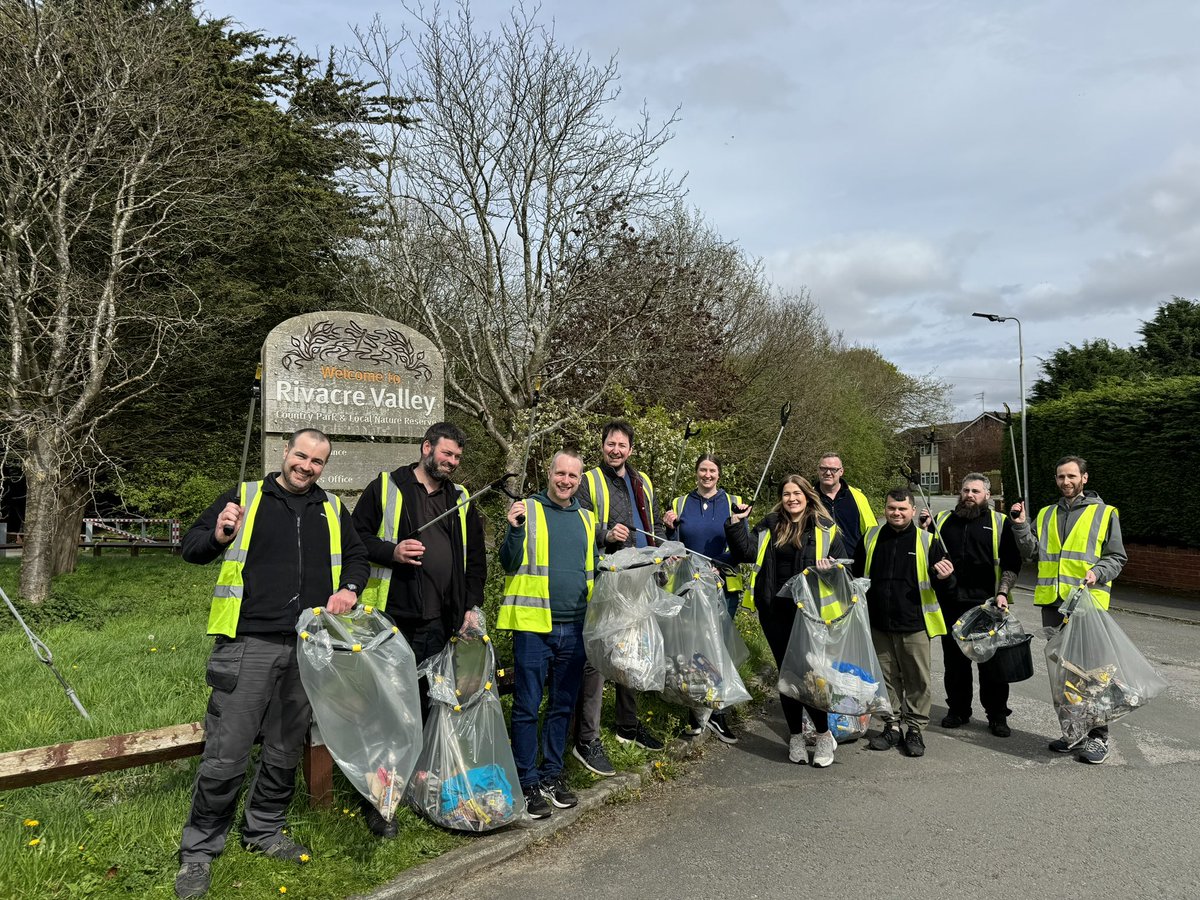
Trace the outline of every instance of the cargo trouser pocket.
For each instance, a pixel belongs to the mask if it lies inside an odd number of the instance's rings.
[[[245,645],[240,642],[219,642],[214,647],[209,658],[206,671],[206,682],[215,691],[230,693],[237,687]]]

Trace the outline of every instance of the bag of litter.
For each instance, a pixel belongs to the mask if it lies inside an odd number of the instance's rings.
[[[1011,611],[1002,610],[990,601],[970,609],[952,625],[952,632],[958,646],[967,657],[977,663],[987,663],[1002,647],[1015,646],[1026,639],[1026,634],[1019,621]]]
[[[639,691],[659,691],[663,689],[666,670],[660,620],[678,613],[683,601],[662,587],[670,582],[686,550],[682,544],[669,542],[660,547],[626,548],[599,558],[592,598],[588,606],[583,633],[588,660],[605,678]]]
[[[1066,599],[1061,609],[1066,619],[1062,626],[1052,631],[1045,650],[1053,702],[1065,737],[1072,746],[1083,741],[1090,730],[1118,719],[1147,703],[1169,686],[1119,627],[1111,615],[1097,604],[1086,587],[1079,587]]]
[[[891,713],[881,668],[872,643],[866,600],[867,579],[852,579],[844,564],[840,563],[826,573],[810,568],[789,580],[780,591],[780,595],[791,594],[798,608],[787,648],[779,668],[778,690],[782,693],[818,709],[850,716]]]
[[[298,666],[320,735],[335,761],[353,786],[390,821],[397,807],[421,746],[421,716],[414,653],[396,627],[375,609],[358,607],[343,615],[333,615],[323,608],[305,610],[298,620]]]
[[[417,673],[428,678],[430,710],[421,750],[405,795],[411,806],[434,823],[449,829],[470,832],[487,832],[511,823],[525,815],[525,804],[496,687],[497,674],[493,645],[482,627],[475,635],[452,638],[441,652],[423,662]],[[476,609],[479,623],[484,621],[483,613]]]

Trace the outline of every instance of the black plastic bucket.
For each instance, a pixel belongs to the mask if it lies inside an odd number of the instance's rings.
[[[1030,645],[1033,635],[1026,635],[1018,644],[998,648],[989,664],[993,667],[995,673],[1005,682],[1014,683],[1029,679],[1033,676],[1034,671]]]

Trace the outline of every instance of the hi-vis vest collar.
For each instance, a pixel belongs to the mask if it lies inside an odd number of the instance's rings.
[[[584,485],[588,493],[593,510],[606,532],[611,526],[609,515],[611,507],[608,480],[600,466],[587,471],[584,476]],[[654,533],[654,489],[650,478],[639,470],[635,470],[636,475],[642,482],[646,500],[646,515],[648,520],[645,524],[645,530]]]
[[[240,531],[225,551],[216,586],[213,594],[208,625],[208,635],[221,634],[232,638],[237,636],[237,625],[244,596],[243,570],[247,559],[252,535],[263,492],[263,481],[241,483],[239,490],[239,504],[247,511]],[[329,531],[329,553],[331,568],[331,594],[338,590],[342,566],[341,501],[335,494],[324,492],[324,515]]]
[[[914,526],[916,537],[916,568],[923,618],[928,636],[934,637],[947,634],[945,622],[931,581],[928,561],[932,544],[932,535]],[[866,558],[864,575],[869,577],[874,553],[882,528],[891,526],[877,525],[868,532],[865,538],[865,546]]]
[[[990,515],[991,521],[992,543],[992,556],[995,575],[994,593],[998,590],[1001,574],[999,547],[1002,529],[1004,524],[1004,517],[997,511],[989,507],[987,511]],[[952,511],[944,510],[936,515],[936,526],[939,532],[952,514]]]
[[[380,472],[382,515],[377,535],[380,539],[395,543],[399,543],[403,498],[401,492],[389,472]],[[392,566],[379,566],[371,564],[367,585],[359,597],[363,605],[385,610],[393,570]],[[458,513],[463,551],[463,563],[465,572],[467,556],[467,505],[459,507]],[[460,504],[469,498],[469,493],[465,487],[453,483]]]
[[[1065,541],[1060,539],[1058,504],[1043,508],[1037,515],[1036,530],[1039,547],[1038,578],[1034,596],[1035,605],[1048,605],[1067,598],[1077,586],[1084,584],[1087,573],[1100,559],[1113,516],[1117,515],[1117,509],[1102,502],[1086,505],[1068,533]],[[1098,605],[1105,609],[1110,605],[1111,581],[1093,584],[1089,590]]]
[[[769,527],[764,527],[759,531],[756,558],[751,568],[747,587],[743,595],[742,605],[752,610],[756,608],[754,597],[754,589],[773,537]],[[814,531],[816,559],[827,558],[833,538],[837,533],[837,526],[833,524],[827,526],[818,526]],[[840,604],[835,602],[829,606],[829,621],[841,614]],[[819,600],[822,604],[832,592],[822,581]],[[822,606],[822,615],[825,615],[826,608]]]
[[[531,497],[524,501],[526,506],[525,537],[522,561],[515,573],[506,576],[502,603],[497,620],[497,628],[542,633],[551,632],[552,624],[549,590],[549,539],[545,508],[539,500]],[[592,551],[597,520],[593,512],[580,507],[578,511],[586,535],[583,565],[586,577],[586,598],[590,603],[594,582],[594,557]]]

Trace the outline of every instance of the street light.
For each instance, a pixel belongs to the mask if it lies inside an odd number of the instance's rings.
[[[1027,423],[1025,393],[1024,368],[1022,328],[1020,319],[1014,316],[1003,316],[989,313],[975,312],[972,316],[986,319],[996,323],[1003,323],[1011,320],[1017,323],[1018,331],[1019,365],[1019,374],[1021,401],[1022,431],[1022,468],[1024,488],[1027,503],[1030,489],[1028,466],[1027,437]]]

